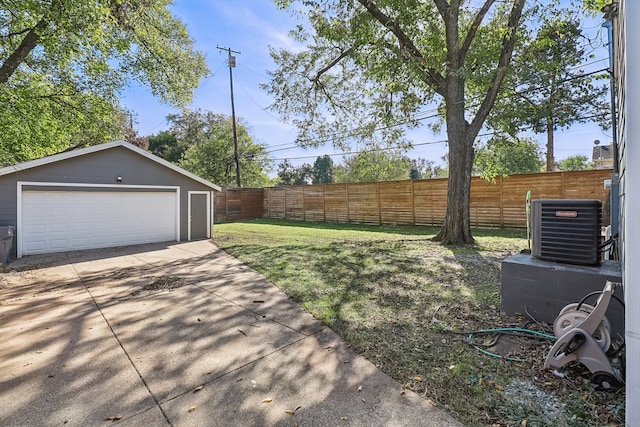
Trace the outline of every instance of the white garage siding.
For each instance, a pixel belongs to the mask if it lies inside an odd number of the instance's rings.
[[[18,257],[25,255],[98,248],[167,241],[179,241],[179,192],[175,187],[169,191],[137,190],[133,188],[128,191],[117,191],[113,188],[105,188],[100,191],[90,191],[79,188],[75,191],[55,190],[51,191],[47,190],[37,191],[24,189],[18,193],[20,198]]]

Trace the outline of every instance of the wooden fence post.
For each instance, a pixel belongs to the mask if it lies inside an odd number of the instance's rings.
[[[412,218],[412,223],[414,227],[416,224],[415,200],[415,181],[411,179],[411,198]]]
[[[430,185],[431,188],[429,190],[429,200],[430,220],[430,225],[433,226],[434,224],[434,217],[433,198],[433,185]]]
[[[377,182],[377,188],[378,208],[378,224],[382,226],[382,215],[381,188],[380,182]]]
[[[351,223],[350,210],[349,189],[349,184],[347,183],[345,183],[346,202],[347,214],[347,223]]]
[[[325,191],[326,185],[324,182],[321,187],[322,198],[323,202],[323,222],[326,223],[326,193]]]
[[[503,200],[504,194],[504,181],[502,176],[499,177],[500,187],[499,189],[500,193],[500,228],[504,230],[504,198]]]

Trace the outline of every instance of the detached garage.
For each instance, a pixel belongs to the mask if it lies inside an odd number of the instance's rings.
[[[220,187],[154,155],[122,140],[71,151],[7,167],[0,169],[0,225],[16,225],[13,255],[19,257],[27,255],[169,241],[179,241],[210,238],[213,219],[213,191],[220,191]]]

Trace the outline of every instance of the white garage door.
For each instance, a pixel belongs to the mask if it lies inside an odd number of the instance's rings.
[[[177,231],[176,192],[99,192],[77,191],[23,191],[22,196],[22,229],[19,233],[22,244],[22,255],[107,247],[146,243],[178,240]]]

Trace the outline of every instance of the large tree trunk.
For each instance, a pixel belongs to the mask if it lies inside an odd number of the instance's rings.
[[[446,106],[446,119],[449,153],[449,169],[447,207],[443,225],[439,233],[433,239],[446,245],[455,244],[467,244],[475,242],[471,234],[470,213],[470,197],[472,168],[475,154],[473,144],[477,132],[473,132],[465,119],[464,86],[464,80],[451,72],[447,78],[447,90],[445,98]]]
[[[474,158],[473,139],[469,140],[468,132],[448,132],[449,138],[449,169],[447,207],[443,225],[439,233],[433,239],[446,245],[455,244],[467,244],[475,242],[471,234],[470,213],[471,172]],[[458,134],[453,137],[453,133]],[[460,139],[455,140],[451,137]]]
[[[554,148],[554,141],[553,118],[547,118],[546,129],[547,127],[547,133],[546,156],[546,171],[551,172],[555,171]]]

